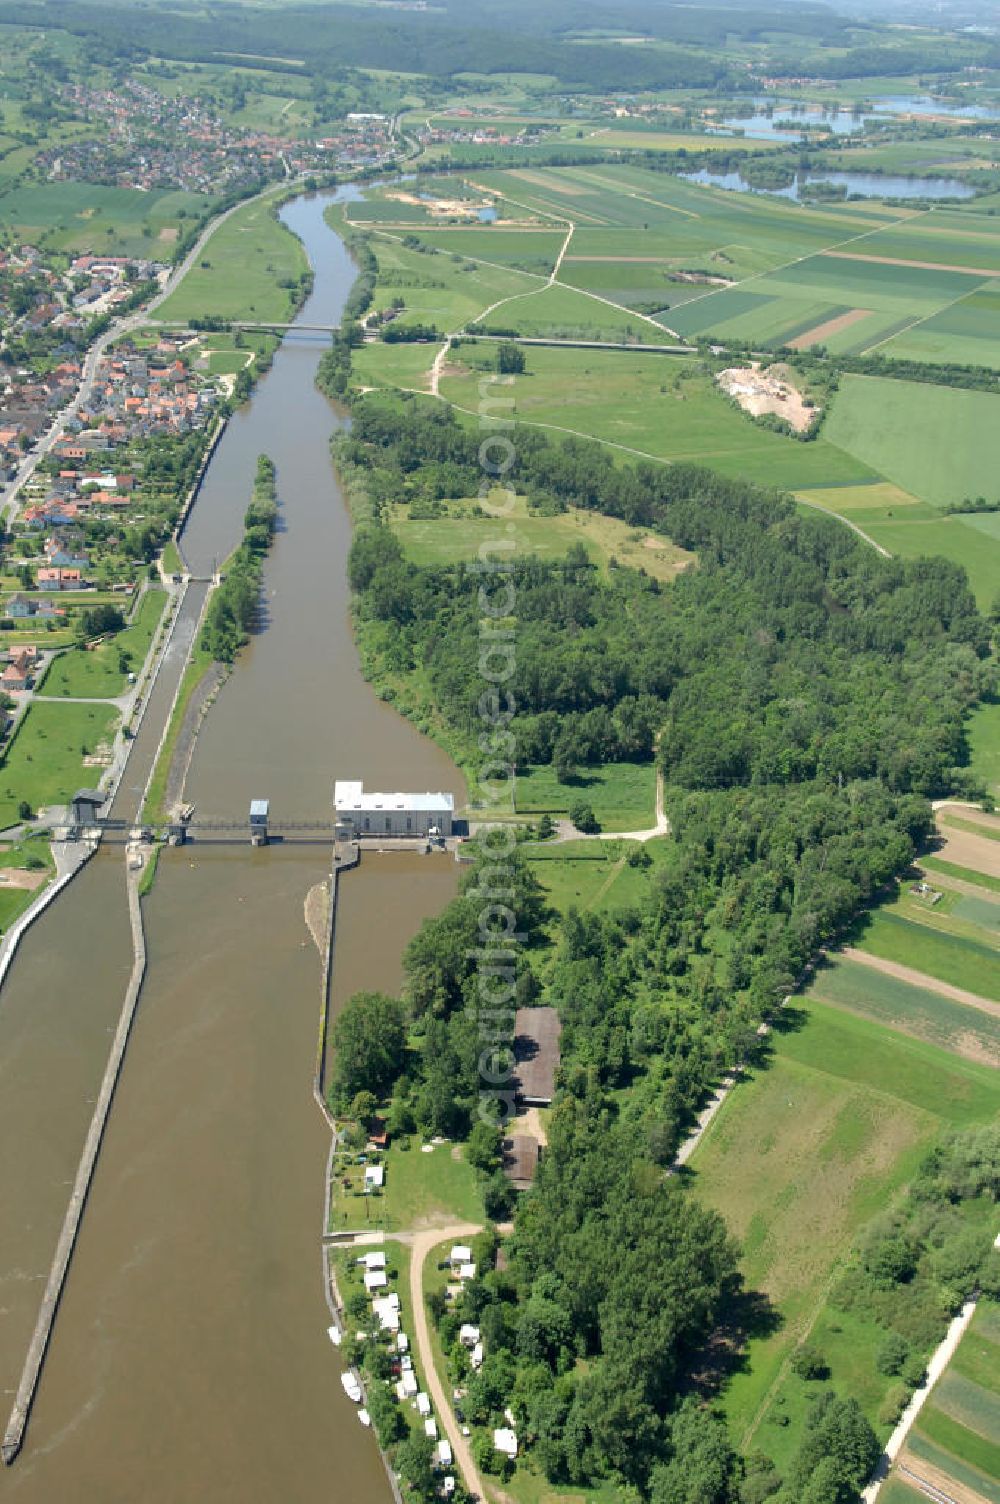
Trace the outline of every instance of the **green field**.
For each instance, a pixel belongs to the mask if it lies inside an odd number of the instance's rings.
[[[142,191],[77,182],[47,182],[19,185],[0,198],[0,225],[35,243],[41,242],[55,250],[73,253],[92,252],[170,260],[177,229],[182,228],[186,219],[198,220],[212,207],[212,198],[173,190]]]
[[[620,909],[639,902],[648,890],[651,872],[669,862],[673,849],[668,838],[658,838],[645,843],[642,849],[651,858],[652,868],[631,866],[628,858],[636,849],[633,843],[582,841],[531,845],[525,848],[526,857],[550,904],[562,915],[571,907],[596,911]]]
[[[880,911],[870,916],[858,943],[864,951],[891,961],[912,967],[930,976],[996,1001],[1000,1001],[1000,954],[990,946],[967,938],[940,932],[896,915]]]
[[[85,765],[84,758],[93,753],[100,743],[110,743],[118,721],[116,709],[102,705],[38,703],[29,707],[0,768],[0,829],[17,822],[19,801],[26,800],[34,810],[54,804],[65,804],[81,786],[94,787],[103,769]]]
[[[46,696],[87,697],[111,698],[123,694],[128,688],[127,673],[122,672],[119,665],[122,654],[129,654],[131,672],[138,674],[146,658],[166,603],[168,593],[158,588],[150,588],[144,595],[134,622],[92,652],[79,647],[72,648],[54,660],[45,678],[41,692]]]
[[[794,1423],[809,1404],[809,1386],[789,1373],[786,1361],[794,1345],[810,1333],[827,1358],[835,1385],[855,1394],[873,1417],[890,1382],[877,1376],[872,1359],[880,1335],[825,1305],[831,1281],[860,1228],[881,1210],[903,1184],[942,1125],[989,1121],[1000,1105],[996,1072],[811,997],[798,1000],[775,1036],[772,1063],[732,1094],[692,1158],[697,1193],[722,1212],[743,1247],[743,1266],[749,1286],[767,1291],[784,1320],[776,1334],[751,1342],[749,1367],[733,1376],[723,1400],[736,1438],[776,1456],[779,1466],[796,1433],[795,1423],[785,1430],[772,1422],[776,1401]]]
[[[942,997],[934,992],[877,972],[848,958],[839,957],[828,962],[818,971],[812,990],[817,998],[970,1058],[990,1061],[1000,1067],[1000,1019]]]
[[[955,1482],[974,1491],[975,1496],[983,1498],[991,1504],[1000,1504],[1000,1486],[986,1474],[973,1465],[969,1459],[959,1455],[932,1440],[923,1425],[921,1416],[907,1440],[907,1450],[917,1461],[915,1471],[919,1472],[919,1460],[925,1460]],[[961,1434],[957,1438],[953,1435],[949,1438],[962,1446],[966,1438]]]
[[[912,494],[938,507],[980,495],[1000,500],[1000,397],[983,392],[871,377],[845,376],[824,428],[824,436]]]
[[[651,828],[655,820],[655,770],[652,762],[642,763],[617,763],[581,769],[571,784],[560,783],[551,765],[540,765],[517,775],[515,797],[517,813],[529,815],[548,813],[554,817],[565,816],[573,804],[580,801],[590,804],[602,828],[608,830],[641,830]]]
[[[480,1185],[475,1171],[460,1152],[454,1153],[451,1144],[437,1144],[429,1155],[422,1152],[419,1141],[414,1139],[406,1149],[395,1143],[385,1156],[385,1192],[379,1209],[388,1231],[402,1231],[425,1225],[434,1217],[457,1218],[464,1221],[483,1222],[484,1215]]]
[[[692,563],[693,555],[645,529],[635,530],[622,521],[595,513],[572,510],[553,516],[530,512],[524,499],[518,497],[503,527],[513,526],[509,537],[519,556],[529,553],[543,559],[562,558],[573,545],[582,545],[596,564],[606,571],[613,557],[619,564],[641,569],[666,582]],[[422,566],[444,565],[476,558],[481,545],[496,537],[497,519],[478,514],[478,502],[467,499],[442,505],[442,515],[434,518],[412,517],[406,505],[396,505],[388,519],[408,558]]]
[[[294,308],[291,292],[278,284],[282,280],[297,280],[307,269],[307,259],[301,242],[276,219],[272,199],[255,199],[237,209],[212,235],[201,256],[172,295],[157,309],[157,317],[166,321],[182,321],[195,317],[214,316],[232,319],[288,320]]]
[[[759,426],[729,402],[700,364],[685,357],[624,352],[531,348],[526,353],[526,373],[513,379],[508,392],[514,399],[516,417],[525,421],[594,437],[655,457],[706,464],[724,474],[790,489],[859,485],[880,479],[867,464],[828,443],[824,435],[807,444]],[[441,379],[441,395],[469,411],[476,411],[481,371],[496,358],[487,346],[462,346],[456,351],[451,373]]]

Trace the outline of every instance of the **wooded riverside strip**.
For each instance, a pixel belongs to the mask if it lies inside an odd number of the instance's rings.
[[[697,563],[668,586],[621,564],[601,572],[578,545],[553,560],[513,556],[503,575],[514,591],[517,650],[509,725],[520,773],[542,765],[571,785],[595,766],[658,759],[672,834],[640,899],[617,913],[566,911],[555,927],[530,863],[515,853],[506,878],[519,930],[517,1000],[556,1007],[562,1025],[560,1082],[534,1187],[519,1200],[504,1272],[488,1272],[439,1320],[443,1347],[455,1340],[458,1320],[477,1322],[487,1351],[461,1402],[468,1420],[482,1426],[509,1401],[533,1460],[554,1485],[589,1486],[611,1477],[637,1487],[657,1504],[854,1498],[880,1452],[872,1421],[854,1397],[823,1395],[785,1446],[780,1475],[766,1460],[738,1461],[724,1423],[688,1397],[710,1332],[729,1331],[736,1365],[746,1337],[774,1330],[778,1317],[762,1295],[742,1293],[725,1227],[667,1169],[701,1102],[726,1069],[765,1064],[769,1046],[761,1034],[812,959],[910,861],[933,827],[929,799],[961,778],[963,716],[992,685],[988,632],[960,570],[943,560],[884,560],[832,520],[798,514],[782,496],[690,466],[616,465],[591,441],[556,442],[520,427],[510,483],[542,514],[570,506],[608,513],[693,551]],[[388,521],[399,509],[477,493],[479,436],[435,403],[370,396],[354,401],[351,434],[337,443],[338,462],[367,489],[349,565],[366,672],[407,711],[438,731],[475,776],[481,572],[462,562],[422,567],[406,560]],[[513,1203],[488,1128],[477,1120],[481,1027],[475,960],[481,904],[474,868],[457,900],[422,929],[406,951],[406,1015],[383,998],[353,1001],[351,1071],[340,1096],[374,1091],[393,1132],[462,1137],[485,1176],[486,1212],[500,1221]],[[994,1277],[986,1228],[956,1215],[941,1236],[969,1250],[956,1285]],[[940,1152],[948,1164],[997,1158],[996,1133],[956,1138]],[[930,1331],[951,1299],[930,1259],[921,1316]],[[986,1192],[974,1174],[961,1194],[977,1204]],[[484,1443],[481,1467],[504,1469]]]

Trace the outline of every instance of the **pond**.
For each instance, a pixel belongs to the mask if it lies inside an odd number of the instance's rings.
[[[722,173],[701,169],[696,172],[681,174],[686,180],[739,192],[756,192],[798,201],[803,196],[802,189],[808,183],[825,183],[846,188],[847,196],[858,195],[867,198],[882,198],[923,200],[940,199],[967,200],[975,197],[975,189],[956,178],[932,177],[919,177],[846,171],[800,173],[792,184],[780,189],[756,188],[737,171]]]

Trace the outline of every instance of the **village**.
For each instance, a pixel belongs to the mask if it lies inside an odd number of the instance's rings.
[[[85,119],[102,124],[102,134],[50,148],[36,157],[37,166],[50,181],[84,181],[142,190],[171,188],[220,197],[256,189],[271,180],[311,172],[383,166],[394,154],[391,117],[381,113],[350,112],[334,131],[307,138],[293,131],[279,132],[228,123],[200,97],[187,94],[167,95],[133,77],[116,90],[93,89],[83,84],[66,85],[61,97]]]
[[[512,1402],[502,1405],[504,1423],[483,1427],[474,1382],[488,1356],[475,1282],[489,1272],[507,1267],[502,1239],[510,1224],[500,1223],[495,1231],[463,1223],[439,1225],[448,1215],[434,1205],[434,1186],[447,1174],[461,1152],[440,1136],[421,1144],[404,1130],[393,1139],[392,1120],[376,1112],[362,1120],[342,1124],[331,1165],[327,1244],[330,1302],[335,1316],[327,1334],[349,1361],[341,1382],[363,1425],[374,1423],[381,1438],[416,1433],[430,1439],[437,1493],[446,1499],[456,1491],[455,1463],[469,1485],[479,1467],[502,1472],[513,1465],[521,1449]],[[560,1062],[561,1021],[554,1007],[532,1006],[515,1009],[513,1047],[515,1112],[499,1137],[501,1169],[515,1195],[531,1189],[546,1142],[544,1116],[555,1095]],[[359,1205],[366,1211],[363,1230],[341,1231],[344,1222],[357,1221]],[[397,1225],[404,1207],[414,1226]],[[407,1332],[405,1312],[410,1309],[416,1327]],[[407,1264],[409,1291],[400,1295]],[[431,1338],[427,1313],[437,1329]]]

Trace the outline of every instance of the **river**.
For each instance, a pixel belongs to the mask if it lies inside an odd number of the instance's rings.
[[[265,848],[196,845],[162,853],[155,891],[144,905],[149,964],[131,1042],[21,1455],[0,1477],[0,1497],[30,1504],[164,1504],[335,1501],[382,1504],[390,1490],[373,1438],[360,1427],[339,1383],[339,1358],[327,1340],[319,1240],[328,1132],[310,1093],[319,1004],[319,957],[303,922],[303,897],[328,869],[329,849],[292,843]],[[213,457],[183,540],[196,576],[238,542],[257,456],[266,451],[276,463],[282,524],[265,568],[263,621],[205,722],[186,785],[201,817],[245,817],[250,797],[268,797],[275,821],[331,818],[333,779],[358,776],[372,786],[450,789],[464,802],[460,775],[443,753],[376,697],[361,676],[350,630],[346,561],[351,525],[329,459],[328,436],[344,418],[313,386],[324,338],[291,331],[247,406],[233,418]],[[120,850],[101,852],[28,934],[0,998],[0,1153],[4,1203],[0,1240],[0,1387],[11,1392],[17,1379],[131,960]],[[406,939],[456,890],[456,865],[445,856],[372,856],[341,880],[333,1006],[360,987],[395,989]],[[303,242],[316,274],[301,320],[335,324],[354,275],[352,263],[321,215],[330,195],[298,198],[281,214]],[[155,743],[152,704],[149,735],[136,745],[125,785],[137,798]]]

